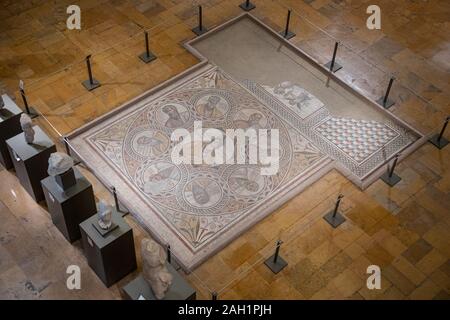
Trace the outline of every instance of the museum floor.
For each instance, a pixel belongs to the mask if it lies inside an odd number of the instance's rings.
[[[197,289],[199,299],[208,299],[212,291],[219,292],[219,299],[447,299],[450,295],[450,196],[449,147],[439,150],[427,143],[406,157],[396,169],[403,180],[391,189],[379,180],[363,191],[334,169],[184,277]],[[56,139],[55,129],[62,134],[66,134],[196,64],[198,60],[179,44],[194,37],[190,29],[196,25],[196,3],[204,4],[205,26],[218,25],[240,14],[239,1],[116,1],[81,1],[83,25],[81,32],[65,30],[65,9],[69,2],[30,1],[0,1],[0,72],[0,91],[16,98],[21,103],[17,90],[18,79],[25,80],[29,101],[47,118],[54,128],[41,118],[36,121]],[[371,97],[381,95],[387,82],[386,73],[395,73],[398,81],[413,91],[393,89],[392,96],[398,103],[390,111],[427,135],[438,130],[450,110],[449,37],[446,31],[450,9],[448,2],[379,1],[383,13],[382,32],[368,30],[365,25],[366,15],[363,1],[316,0],[310,1],[255,0],[257,7],[252,14],[276,30],[282,30],[288,7],[293,10],[292,28],[298,35],[290,41],[322,63],[328,61],[332,48],[331,35],[350,48],[341,50],[338,56],[344,67],[336,75]],[[44,207],[36,204],[21,187],[13,173],[2,169],[0,191],[0,299],[119,299],[121,288],[138,274],[139,269],[107,289],[87,265],[80,244],[70,245],[53,225]],[[339,229],[332,229],[320,216],[332,207],[338,193],[345,194],[342,210],[348,220]],[[274,275],[262,262],[271,255],[277,239],[285,240],[280,253],[289,264],[280,274]],[[150,30],[152,50],[159,58],[146,66],[135,57],[143,50],[140,25]],[[103,86],[89,93],[79,83],[86,78],[83,58],[92,53],[94,74]],[[82,290],[69,291],[66,287],[66,266],[76,264],[82,268]],[[373,263],[382,267],[382,290],[369,290],[366,286],[366,267]],[[82,171],[93,183],[97,198],[111,200],[110,192],[87,170]],[[125,220],[133,227],[136,246],[147,233],[130,214]],[[356,57],[365,57],[370,63]]]

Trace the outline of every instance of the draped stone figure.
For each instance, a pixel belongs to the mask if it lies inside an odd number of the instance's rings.
[[[27,114],[23,113],[20,118],[20,123],[25,136],[25,140],[28,144],[32,144],[34,141],[35,132],[33,128],[33,124],[31,119]]]
[[[172,284],[173,276],[168,270],[166,266],[167,255],[163,247],[153,240],[146,238],[144,238],[141,243],[141,249],[143,264],[143,276],[150,286],[156,298],[159,300],[163,299],[167,291]]]

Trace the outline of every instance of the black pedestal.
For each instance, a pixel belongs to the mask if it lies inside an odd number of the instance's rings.
[[[276,274],[278,273],[285,268],[288,264],[286,261],[279,256],[278,255],[277,260],[278,261],[274,262],[274,255],[273,255],[267,259],[264,263],[270,270]]]
[[[64,190],[58,185],[55,178],[50,176],[41,181],[45,197],[50,215],[54,224],[69,242],[73,242],[81,238],[79,224],[93,215],[95,215],[97,211],[92,185],[76,168],[74,168],[75,184],[71,187]]]
[[[324,216],[324,220],[325,220],[334,228],[336,228],[346,221],[345,217],[341,214],[338,211],[334,217],[333,218],[334,212],[335,211],[331,211]]]
[[[75,172],[73,168],[70,168],[70,169],[63,173],[59,174],[54,177],[56,182],[63,190],[67,190],[68,189],[76,184],[76,179]]]
[[[20,118],[22,111],[13,101],[7,94],[2,95],[4,103],[4,107],[0,109],[0,163],[7,169],[13,168],[13,164],[6,144],[6,140],[15,136],[22,132],[20,124]]]
[[[245,0],[244,2],[239,5],[239,6],[242,10],[247,11],[247,12],[252,10],[256,8],[256,6],[252,3],[250,1],[247,7],[247,3]]]
[[[25,141],[24,133],[21,133],[12,138],[8,139],[6,142],[19,181],[29,194],[38,202],[39,202],[45,199],[41,184],[41,180],[47,177],[48,160],[51,154],[57,151],[55,145],[38,125],[34,126],[35,133],[34,144],[27,144]]]
[[[140,55],[139,56],[139,57],[143,62],[148,63],[152,62],[153,61],[158,58],[154,55],[154,54],[150,52],[148,56],[146,52],[145,52]]]
[[[133,232],[131,228],[117,212],[113,211],[112,216],[112,222],[118,226],[117,228],[103,236],[94,228],[93,223],[98,223],[98,218],[96,214],[80,224],[83,248],[89,265],[108,288],[115,283],[131,272],[136,269],[136,257],[133,236]]]
[[[201,30],[199,26],[198,26],[194,28],[193,27],[192,32],[193,32],[198,36],[199,36],[207,32],[208,30],[207,28],[203,26]]]
[[[196,292],[181,276],[171,265],[167,265],[169,271],[173,276],[173,280],[172,284],[167,292],[165,296],[162,300],[196,300]],[[126,300],[157,300],[153,293],[152,289],[149,285],[145,280],[141,274],[138,277],[123,287],[123,295]]]
[[[288,40],[296,36],[296,34],[294,32],[290,31],[288,31],[287,36],[285,32],[286,31],[281,31],[279,34],[284,38],[287,40]]]
[[[92,84],[89,79],[84,81],[83,80],[82,85],[89,91],[91,91],[101,86],[100,82],[95,79],[93,79]]]
[[[439,140],[439,134],[434,135],[436,136],[431,137],[428,141],[438,148],[438,149],[442,149],[443,148],[449,144],[449,141],[443,137]]]
[[[379,178],[387,184],[392,187],[396,185],[397,183],[401,181],[401,178],[397,175],[394,172],[390,177],[388,172],[386,172]]]
[[[335,61],[335,63],[334,63],[332,72],[334,73],[343,68],[340,64]],[[331,64],[332,62],[331,61],[327,63],[323,66],[325,66],[327,70],[330,70]]]

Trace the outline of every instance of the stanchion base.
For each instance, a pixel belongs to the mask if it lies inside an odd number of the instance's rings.
[[[32,107],[28,107],[28,109],[29,113],[25,111],[26,114],[32,119],[33,119],[39,116],[39,114],[36,110],[36,109]]]
[[[332,72],[334,73],[338,71],[343,68],[340,64],[335,61],[335,63],[334,63]],[[331,62],[326,63],[324,66],[329,70],[330,70],[331,64],[333,62],[329,61]]]
[[[328,213],[323,217],[325,221],[326,221],[334,228],[336,228],[346,221],[346,219],[343,215],[338,212],[337,212],[335,216],[333,218],[334,211],[331,211]]]
[[[101,86],[100,82],[99,82],[95,79],[93,79],[93,83],[90,82],[89,79],[84,81],[83,80],[82,85],[89,91],[91,91]]]
[[[281,31],[279,34],[284,37],[287,41],[288,40],[296,36],[296,34],[294,32],[290,31],[289,30],[286,36],[285,31]]]
[[[150,52],[148,56],[146,52],[145,52],[140,55],[139,56],[140,60],[141,60],[145,63],[149,63],[157,59],[157,58],[154,54]]]
[[[192,32],[193,32],[198,36],[199,36],[207,32],[209,30],[205,27],[204,26],[201,30],[199,26],[198,26],[194,28],[193,27]]]
[[[256,8],[256,7],[253,3],[249,2],[249,4],[247,7],[246,2],[243,3],[238,6],[243,10],[246,11],[250,11]]]
[[[386,172],[379,178],[387,184],[392,187],[396,185],[397,183],[401,181],[401,178],[397,175],[394,172],[390,178],[388,172]]]
[[[130,213],[128,212],[130,211],[121,209],[119,210],[115,210],[120,214],[121,214],[122,217],[124,217],[128,215]]]
[[[278,257],[276,263],[274,263],[274,255],[273,255],[267,259],[264,263],[272,272],[276,274],[278,273],[285,268],[288,264],[286,261],[279,256]]]
[[[429,139],[428,141],[433,144],[433,145],[439,149],[441,149],[445,147],[445,146],[449,144],[449,141],[443,137],[442,136],[440,140],[438,140],[439,136],[439,134],[436,134],[436,135]]]
[[[380,97],[382,98],[379,98],[376,102],[383,107],[383,108],[388,109],[394,105],[395,103],[395,102],[389,99],[388,98],[385,105],[384,102],[384,97]]]

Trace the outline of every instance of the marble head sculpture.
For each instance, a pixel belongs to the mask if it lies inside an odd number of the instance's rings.
[[[112,223],[112,208],[109,204],[102,200],[101,200],[98,205],[98,223],[100,227],[104,230],[108,230],[111,227]]]
[[[50,176],[54,176],[59,175],[67,171],[73,167],[74,163],[73,159],[68,155],[64,153],[60,152],[56,152],[51,154],[48,160],[48,173]]]
[[[146,238],[144,238],[141,243],[141,251],[143,263],[143,276],[150,286],[156,298],[160,300],[164,298],[165,294],[171,285],[173,280],[173,275],[167,270],[166,263],[167,255],[163,247],[153,240]]]
[[[21,114],[20,121],[21,127],[23,131],[25,136],[25,140],[28,144],[32,144],[34,141],[35,132],[33,128],[33,124],[31,119],[27,114],[23,113]]]

